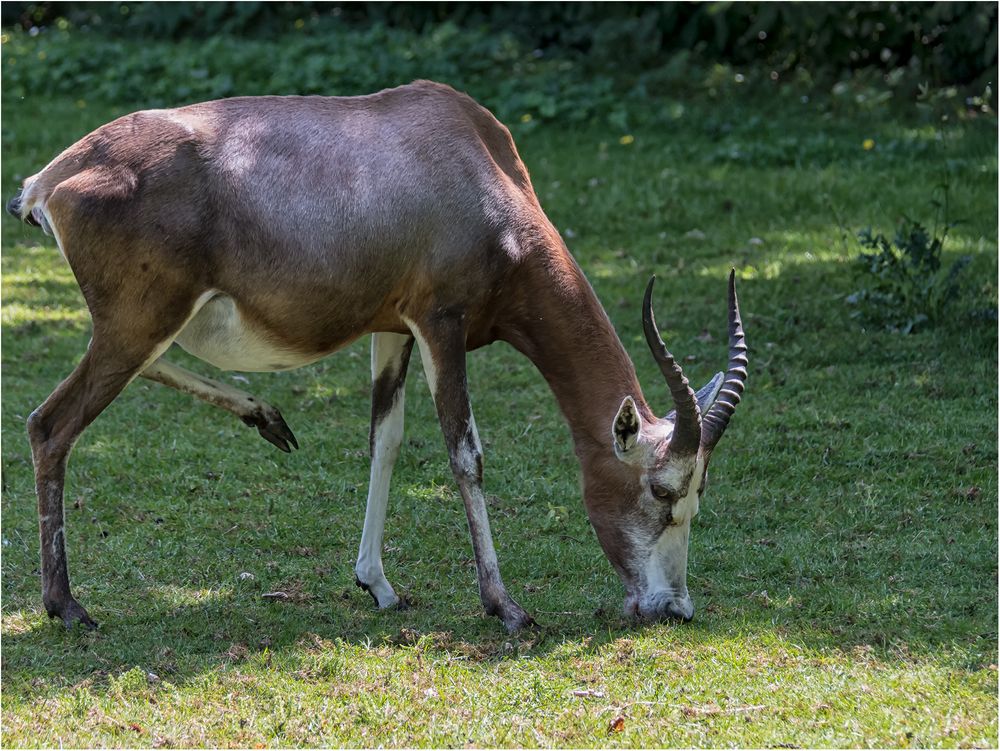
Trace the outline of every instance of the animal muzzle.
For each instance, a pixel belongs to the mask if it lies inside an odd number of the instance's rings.
[[[682,596],[667,592],[656,592],[637,598],[626,598],[625,607],[626,614],[643,620],[656,621],[680,621],[685,623],[692,620],[694,612],[694,606],[689,594],[685,592]]]

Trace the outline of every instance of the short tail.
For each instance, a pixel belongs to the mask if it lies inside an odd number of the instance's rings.
[[[14,196],[7,202],[6,207],[7,213],[32,226],[40,226],[40,222],[34,217],[32,212],[22,213],[23,188],[20,188]]]

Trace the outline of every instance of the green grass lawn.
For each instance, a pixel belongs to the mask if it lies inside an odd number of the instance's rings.
[[[68,632],[41,609],[32,467],[23,421],[83,355],[90,322],[72,275],[49,237],[3,218],[2,587],[4,746],[657,746],[997,746],[997,339],[995,322],[968,315],[997,303],[997,123],[992,115],[935,126],[885,110],[854,116],[824,114],[808,104],[760,100],[687,105],[669,127],[630,132],[542,126],[517,138],[543,205],[564,234],[633,357],[650,403],[665,413],[669,396],[642,339],[638,303],[648,276],[658,274],[656,311],[667,342],[698,386],[725,365],[725,277],[735,265],[751,354],[747,394],[713,460],[712,479],[692,531],[688,582],[698,611],[690,625],[633,623],[620,616],[623,591],[586,521],[567,429],[541,376],[506,344],[470,354],[470,385],[486,455],[486,484],[501,567],[511,592],[543,627],[512,638],[481,612],[465,519],[420,367],[410,367],[405,446],[394,476],[385,550],[386,575],[414,606],[405,612],[377,612],[352,580],[368,479],[368,340],[311,367],[290,373],[248,374],[240,386],[281,407],[303,449],[282,455],[232,416],[155,384],[138,380],[84,433],[71,459],[66,492],[68,550],[75,593],[102,628]],[[853,232],[868,225],[889,233],[903,214],[929,220],[934,187],[948,171],[953,220],[947,253],[973,255],[966,293],[947,325],[908,336],[862,327],[843,298],[855,290]],[[4,195],[84,133],[123,111],[71,101],[7,102],[2,127]],[[222,380],[233,378],[176,351],[174,361]],[[261,599],[273,589],[293,594],[285,603]]]

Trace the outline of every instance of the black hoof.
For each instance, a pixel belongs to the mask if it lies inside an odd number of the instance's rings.
[[[526,613],[520,616],[509,619],[504,619],[504,624],[509,634],[515,634],[527,630],[534,630],[539,628],[537,623],[529,616]]]
[[[369,594],[373,600],[377,609],[379,607],[379,603],[377,598],[371,590],[370,586],[360,580],[361,579],[356,578],[356,586],[360,588]]]
[[[66,628],[71,629],[78,623],[88,630],[93,630],[99,627],[97,622],[92,619],[84,608],[73,599],[69,599],[68,601],[62,604],[46,608],[48,615],[52,618],[61,618]]]
[[[500,618],[508,632],[513,634],[536,625],[534,619],[519,605],[510,598],[501,606],[497,606],[485,609],[488,615],[494,615]]]
[[[527,623],[521,627],[522,630],[531,634],[541,634],[547,631],[545,627],[529,616]]]
[[[376,609],[391,609],[399,611],[405,611],[410,609],[413,604],[404,597],[398,596],[397,602],[393,605],[382,608],[376,596],[368,585],[356,577],[355,585],[368,593],[373,599]]]
[[[263,438],[284,452],[290,453],[292,448],[299,449],[298,442],[278,410],[272,409],[266,414],[254,415],[243,418],[247,424],[257,427],[258,431]]]

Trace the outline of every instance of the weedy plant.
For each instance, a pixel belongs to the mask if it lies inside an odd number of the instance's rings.
[[[945,267],[942,261],[943,250],[949,231],[956,223],[947,220],[947,187],[944,200],[932,202],[938,212],[931,232],[919,222],[904,216],[891,240],[881,233],[873,234],[870,227],[860,231],[856,236],[863,250],[857,258],[857,272],[865,286],[847,297],[848,303],[860,306],[852,315],[872,323],[881,323],[888,329],[908,334],[921,327],[941,323],[962,294],[962,273],[971,261],[971,256],[961,256]]]

